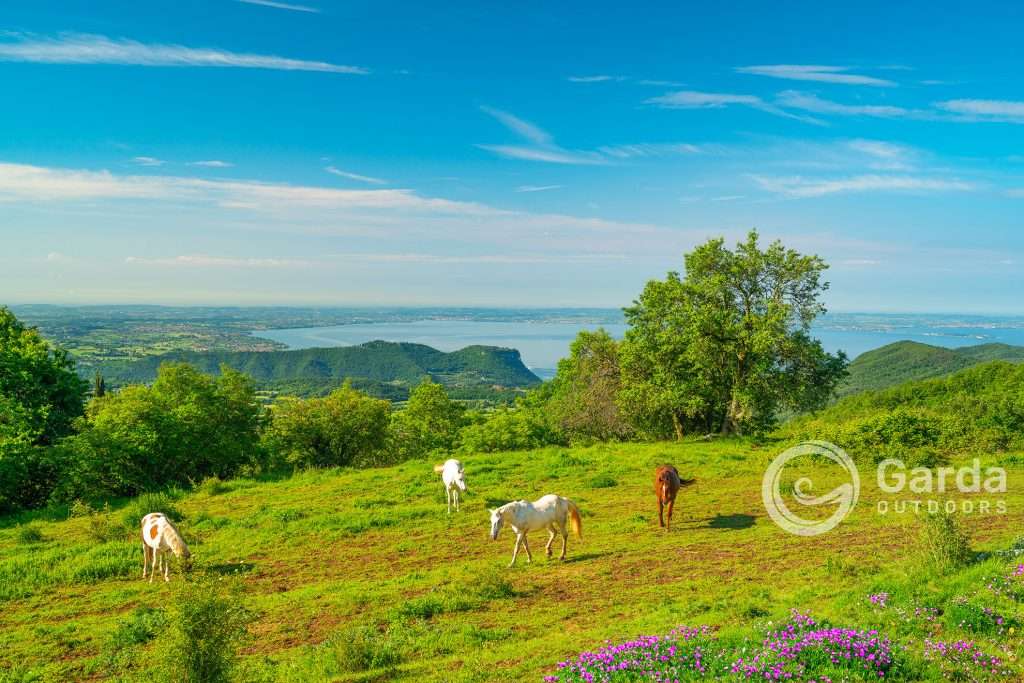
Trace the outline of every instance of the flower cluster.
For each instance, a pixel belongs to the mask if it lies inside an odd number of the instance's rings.
[[[713,630],[707,626],[694,627],[679,627],[665,636],[644,636],[619,644],[610,643],[594,651],[583,652],[574,659],[558,663],[560,674],[547,676],[543,679],[550,683],[557,681],[595,683],[627,678],[667,683],[678,681],[715,677],[722,665],[718,662],[722,655],[721,649],[715,647]]]
[[[1007,677],[1012,674],[999,657],[985,653],[971,640],[961,640],[946,642],[924,639],[924,656],[928,659],[937,662],[944,671],[961,677],[969,677],[969,680],[981,680]]]
[[[886,592],[879,592],[881,593],[869,594],[868,596],[868,600],[871,605],[882,609],[886,608],[890,595]]]
[[[1024,564],[1019,564],[1009,574],[990,578],[987,582],[987,588],[994,593],[1019,602],[1024,601]]]
[[[817,624],[809,615],[793,610],[791,620],[780,629],[769,633],[760,652],[748,659],[740,658],[732,666],[732,672],[747,678],[770,680],[808,680],[811,676],[822,682],[830,681],[829,677],[821,674],[822,670],[829,671],[858,672],[866,677],[884,677],[893,661],[891,640],[880,636],[876,631],[829,627]]]

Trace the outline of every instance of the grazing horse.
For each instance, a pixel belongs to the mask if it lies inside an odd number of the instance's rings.
[[[190,564],[191,553],[177,529],[163,513],[150,513],[142,518],[141,529],[144,557],[143,578],[147,577],[147,568],[151,584],[157,569],[157,563],[159,559],[165,582],[169,580],[170,561],[166,556],[168,551],[183,560],[187,569]]]
[[[443,484],[446,492],[448,507],[448,512],[450,515],[453,499],[456,511],[459,511],[459,491],[467,492],[463,465],[459,460],[453,459],[449,459],[443,464],[434,466],[434,471],[441,474]]]
[[[557,532],[562,536],[561,560],[565,559],[568,534],[566,526],[567,520],[577,538],[581,538],[581,521],[578,508],[572,500],[549,493],[533,503],[522,500],[509,503],[491,511],[491,538],[495,541],[504,523],[508,523],[516,535],[516,543],[509,568],[514,565],[521,545],[527,552],[527,562],[532,562],[532,555],[528,546],[526,535],[529,531],[547,528],[549,532],[549,538],[545,550],[548,557],[552,555],[551,546]]]
[[[671,465],[664,465],[656,468],[654,486],[659,506],[659,523],[661,527],[665,527],[669,532],[676,495],[683,484],[676,468]],[[667,524],[665,518],[665,509],[667,505]],[[690,484],[693,480],[687,480],[686,485]]]

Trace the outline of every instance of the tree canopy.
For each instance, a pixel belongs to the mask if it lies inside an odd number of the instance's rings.
[[[809,333],[811,322],[825,310],[820,298],[829,285],[821,280],[827,264],[817,256],[801,254],[776,242],[761,250],[756,230],[733,250],[726,249],[723,239],[712,239],[685,256],[685,277],[671,271],[664,281],[650,281],[634,305],[625,311],[630,326],[622,346],[623,387],[622,402],[628,414],[654,435],[673,431],[679,438],[688,430],[718,431],[724,434],[765,431],[774,424],[780,409],[804,410],[824,405],[845,373],[846,355],[827,353]]]

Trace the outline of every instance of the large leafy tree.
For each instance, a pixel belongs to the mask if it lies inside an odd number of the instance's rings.
[[[632,429],[620,410],[618,399],[621,389],[618,342],[603,329],[592,331],[581,331],[570,347],[570,356],[559,361],[557,373],[553,381],[548,408],[558,428],[573,441],[624,439],[631,435]]]
[[[71,431],[72,421],[82,414],[86,385],[75,373],[73,360],[63,350],[51,346],[34,329],[25,327],[8,308],[0,307],[0,512],[44,504],[60,472],[50,446]]]
[[[781,409],[805,410],[824,404],[845,372],[845,354],[829,355],[810,334],[810,323],[825,310],[820,298],[828,286],[821,278],[827,266],[818,256],[800,254],[776,241],[763,250],[755,230],[732,251],[726,248],[722,239],[711,240],[685,256],[685,277],[670,272],[665,281],[650,281],[634,306],[625,311],[631,327],[623,344],[624,406],[642,422],[666,432],[669,423],[680,438],[688,428],[731,433],[763,431],[771,426]]]
[[[0,306],[0,438],[17,435],[19,439],[40,445],[47,445],[71,431],[72,420],[82,414],[87,385],[75,373],[73,360],[64,350],[51,346],[37,331],[22,324],[9,309]]]

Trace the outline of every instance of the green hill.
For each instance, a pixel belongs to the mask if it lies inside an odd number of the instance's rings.
[[[839,396],[845,396],[867,390],[880,389],[896,385],[904,382],[944,376],[977,364],[995,360],[1003,360],[1016,363],[1024,362],[1024,347],[993,343],[952,349],[910,341],[899,341],[862,354],[852,361],[849,367],[849,377],[839,389]]]
[[[889,388],[863,391],[845,397],[818,413],[795,418],[782,428],[786,435],[798,438],[830,441],[860,456],[877,458],[890,455],[903,458],[908,454],[930,458],[949,453],[980,453],[1024,449],[1024,364],[990,360],[941,377],[906,382]]]
[[[218,373],[222,364],[253,377],[261,387],[299,395],[311,395],[325,393],[350,378],[357,388],[394,400],[404,399],[409,389],[427,376],[449,388],[457,396],[470,399],[490,396],[504,389],[526,388],[541,382],[523,363],[518,350],[486,346],[470,346],[448,353],[420,344],[373,341],[357,346],[307,349],[286,351],[195,352],[181,351],[130,361],[108,363],[101,366],[101,371],[111,386],[154,381],[159,364],[169,361],[186,362],[207,373]]]

